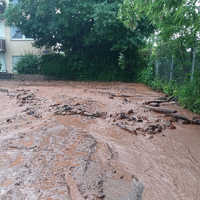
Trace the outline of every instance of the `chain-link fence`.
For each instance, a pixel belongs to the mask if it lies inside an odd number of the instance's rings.
[[[195,75],[196,73],[200,71],[200,56],[195,56],[188,54],[186,55],[184,55],[184,59],[174,56],[169,56],[157,58],[155,62],[155,74],[157,78],[166,81],[176,81],[177,83],[181,83],[185,81],[186,80],[192,79]],[[191,68],[194,68],[194,73],[192,73],[193,69]]]

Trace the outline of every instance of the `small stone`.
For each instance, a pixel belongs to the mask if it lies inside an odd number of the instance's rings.
[[[122,120],[122,119],[126,119],[126,117],[125,113],[120,113],[119,119]]]
[[[172,129],[176,129],[176,128],[172,122],[169,128]]]
[[[153,139],[155,137],[152,135],[147,138],[149,139]]]
[[[130,109],[128,112],[128,114],[133,114],[134,113],[133,109]]]
[[[186,120],[182,121],[182,124],[190,124],[190,122]]]
[[[7,119],[6,122],[8,123],[12,123],[12,120],[11,119]]]
[[[104,199],[105,198],[105,194],[103,192],[102,194],[98,194],[98,196],[97,197],[101,199]]]
[[[128,103],[128,99],[126,98],[124,98],[124,102],[127,103]]]

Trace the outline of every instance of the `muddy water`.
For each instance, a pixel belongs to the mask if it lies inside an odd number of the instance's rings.
[[[73,200],[92,199],[123,200],[131,190],[130,186],[133,176],[138,178],[144,185],[143,200],[200,200],[200,126],[192,125],[184,125],[180,122],[174,122],[175,129],[164,128],[160,134],[150,135],[145,132],[134,134],[117,126],[113,117],[117,113],[127,112],[132,108],[134,116],[143,118],[143,123],[125,122],[134,127],[141,128],[151,123],[158,122],[162,124],[165,119],[164,115],[144,110],[142,103],[147,100],[151,100],[164,95],[155,92],[140,84],[110,83],[50,82],[12,82],[0,81],[0,87],[9,91],[0,91],[0,196],[1,200]],[[51,106],[57,104],[84,108],[89,113],[101,112],[107,113],[106,117],[90,117],[79,114],[70,114],[55,115],[55,109]],[[165,105],[166,108],[175,109],[180,113],[190,118],[196,115],[176,105]]]

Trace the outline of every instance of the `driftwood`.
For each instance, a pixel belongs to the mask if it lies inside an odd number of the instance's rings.
[[[195,119],[191,120],[184,116],[183,115],[171,113],[172,114],[168,113],[170,114],[165,115],[168,116],[172,117],[178,120],[182,120],[186,123],[189,124],[200,125],[200,119]]]
[[[182,120],[187,124],[189,124],[200,125],[200,119],[192,119],[192,120],[187,118],[187,117],[184,116],[179,114],[175,114],[178,112],[175,110],[171,110],[163,108],[158,108],[147,106],[143,106],[146,108],[150,110],[151,111],[153,111],[158,113],[165,114],[167,116],[175,118],[177,120]]]
[[[133,97],[135,96],[120,94],[122,95],[112,94],[111,93],[111,97],[119,97],[128,98]]]
[[[172,114],[178,112],[175,110],[171,110],[164,108],[158,108],[147,106],[143,106],[146,108],[150,110],[151,111],[152,111],[163,114]]]
[[[174,118],[178,120],[188,121],[186,122],[190,123],[193,121],[189,119],[184,116],[183,116],[179,114],[169,113],[170,114],[166,114],[166,116],[169,116]]]
[[[178,103],[175,101],[169,101],[171,102],[166,102],[162,103],[162,106],[166,106],[176,104]]]
[[[67,113],[69,115],[79,115],[89,117],[100,118],[104,118],[105,120],[107,113],[103,112],[90,113],[86,111],[80,111],[82,112],[78,111],[75,110]]]
[[[191,122],[193,123],[191,124],[200,125],[200,120],[192,120]]]
[[[125,125],[119,124],[121,123],[116,123],[116,127],[117,126],[122,129],[132,134],[137,135],[137,131],[132,129],[129,127]]]
[[[154,103],[158,104],[170,102],[174,100],[175,98],[176,97],[172,96],[168,98],[166,98],[155,100],[145,102],[144,104],[147,105]]]
[[[56,115],[78,115],[95,118],[101,118],[105,119],[107,115],[107,113],[105,112],[99,112],[91,113],[84,110],[74,109],[72,107],[65,105],[61,107],[61,109],[56,111],[55,114]]]

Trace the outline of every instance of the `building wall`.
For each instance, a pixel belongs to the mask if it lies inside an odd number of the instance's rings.
[[[4,21],[1,21],[0,24],[0,37],[1,39],[5,39],[6,43],[6,51],[0,53],[0,60],[2,65],[2,71],[6,71],[5,70],[10,73],[14,72],[13,69],[13,57],[18,57],[23,56],[29,53],[38,55],[42,54],[42,49],[35,48],[32,46],[33,42],[33,40],[27,39],[12,39],[11,36],[11,28],[8,26],[6,26]],[[6,0],[7,4],[9,3],[9,0]]]
[[[5,27],[5,31],[6,49],[5,57],[7,69],[8,72],[13,72],[12,68],[13,66],[13,57],[16,56],[23,56],[29,53],[36,54],[41,54],[42,52],[42,50],[37,48],[35,48],[32,46],[33,42],[33,40],[29,40],[25,39],[26,40],[20,39],[12,39],[11,36],[11,31],[10,27],[6,26]]]

